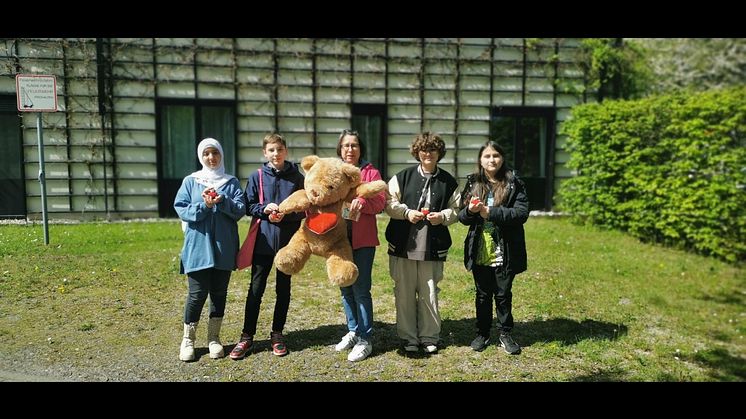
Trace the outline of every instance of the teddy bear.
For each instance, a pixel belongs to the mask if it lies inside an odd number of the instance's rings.
[[[328,277],[332,284],[342,287],[350,286],[357,280],[358,270],[353,261],[352,249],[347,237],[347,220],[342,217],[343,202],[350,202],[357,197],[371,197],[387,189],[387,185],[383,180],[361,183],[360,169],[337,158],[323,158],[311,154],[301,159],[301,165],[306,173],[303,189],[294,192],[279,205],[279,212],[286,213],[306,211],[306,216],[301,227],[293,236],[287,245],[279,250],[274,259],[277,269],[289,275],[294,275],[302,269],[312,254],[326,258]]]

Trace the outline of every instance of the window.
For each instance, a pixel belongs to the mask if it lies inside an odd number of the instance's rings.
[[[375,168],[379,170],[385,181],[387,171],[386,168],[386,151],[387,147],[386,142],[386,109],[385,105],[371,104],[352,104],[352,114],[351,129],[358,132],[366,147],[366,152],[363,158],[372,163]]]
[[[11,217],[26,217],[26,199],[23,163],[23,153],[21,131],[21,124],[16,107],[16,96],[0,96],[0,143],[3,151],[0,155],[0,195],[0,217],[6,218]]]
[[[512,107],[497,107],[493,112],[490,130],[490,137],[498,142],[504,149],[506,154],[505,159],[510,168],[514,169],[526,184],[531,210],[540,209],[545,210],[551,208],[553,180],[550,153],[554,140],[553,129],[556,111],[552,108]]]
[[[164,217],[177,217],[173,207],[173,202],[184,177],[202,167],[196,155],[197,146],[202,139],[210,137],[218,140],[223,148],[226,173],[237,176],[236,131],[235,104],[231,101],[160,101],[157,106],[158,120],[158,160],[159,216]]]

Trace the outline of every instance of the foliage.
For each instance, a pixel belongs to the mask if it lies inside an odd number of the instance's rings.
[[[698,91],[742,85],[746,84],[746,38],[654,38],[652,39],[625,39],[626,44],[639,46],[645,53],[645,60],[652,74],[648,86],[651,93],[669,93],[681,89]]]
[[[733,261],[743,261],[746,256],[746,87],[689,95],[682,93],[633,101],[615,101],[574,107],[572,118],[562,127],[568,138],[567,149],[571,156],[568,166],[576,171],[577,176],[564,182],[560,189],[563,209],[575,214],[575,218],[606,227],[628,231],[643,240],[670,244]]]
[[[581,48],[582,63],[590,89],[598,91],[599,101],[606,97],[628,99],[641,97],[646,93],[651,74],[646,64],[644,49],[636,44],[623,42],[621,38],[587,38],[582,41]]]

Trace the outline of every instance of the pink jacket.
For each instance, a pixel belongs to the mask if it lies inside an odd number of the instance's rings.
[[[375,247],[379,245],[376,218],[376,214],[382,212],[384,208],[386,200],[385,192],[382,192],[378,195],[371,198],[359,198],[362,202],[362,206],[360,219],[356,222],[352,222],[352,246],[353,250],[365,247]],[[362,182],[368,182],[378,180],[382,180],[380,173],[371,163],[363,161],[363,167],[361,168]]]

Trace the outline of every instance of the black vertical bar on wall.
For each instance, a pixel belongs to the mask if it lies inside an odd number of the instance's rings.
[[[587,103],[588,78],[588,74],[589,68],[591,64],[590,62],[583,62],[582,60],[585,54],[582,54],[582,48],[580,53],[576,53],[576,58],[580,55],[580,59],[577,60],[582,63],[583,73],[583,88],[582,93],[583,103]],[[590,58],[587,59],[590,60]]]
[[[279,133],[279,119],[278,86],[279,82],[278,77],[279,67],[277,45],[277,39],[273,37],[273,49],[272,53],[273,63],[273,74],[274,80],[273,91],[274,113],[274,131]]]
[[[494,77],[495,55],[496,46],[495,43],[495,38],[491,38],[490,47],[490,92],[489,105],[490,119],[493,113],[494,101]]]
[[[70,163],[72,152],[71,154],[72,141],[70,129],[71,119],[71,112],[69,106],[69,85],[67,64],[67,39],[63,38],[62,42],[63,85],[64,87],[65,121],[66,151],[67,158],[66,158],[68,177],[68,203],[70,212],[73,212],[73,185],[72,187],[73,177],[72,168]],[[91,177],[93,180],[93,173],[91,173]]]
[[[238,77],[237,70],[238,66],[237,59],[237,39],[232,37],[231,44],[231,52],[233,63],[232,75],[234,92],[234,116],[235,116],[233,121],[235,136],[234,143],[235,141],[234,163],[235,171],[234,175],[240,179],[239,161],[238,157],[240,152],[239,148],[240,140],[239,141],[240,136],[238,120],[239,116],[238,108],[239,98]]]
[[[455,109],[454,132],[454,176],[457,180],[459,178],[458,173],[459,127],[460,111],[460,53],[461,38],[458,38],[456,45],[456,58],[455,63],[456,67],[455,76]]]
[[[559,77],[559,42],[557,38],[555,38],[554,45],[554,63],[553,68],[554,66],[553,90],[553,106],[556,111],[557,103],[557,88]]]
[[[424,129],[425,103],[424,99],[425,91],[424,85],[425,81],[425,38],[421,38],[420,45],[421,43],[420,74],[419,86],[420,104],[420,131],[421,133]]]
[[[154,101],[158,98],[158,76],[157,65],[156,38],[151,38],[152,48],[152,56],[153,78],[153,97]]]
[[[158,193],[160,193],[161,179],[164,179],[163,167],[164,163],[161,154],[162,151],[161,122],[160,118],[162,114],[161,105],[158,100],[158,80],[157,57],[157,47],[156,38],[151,38],[152,49],[153,87],[153,102],[155,105],[155,121],[156,153],[156,178],[156,182],[159,189]],[[159,217],[162,210],[160,207],[161,206],[160,199],[156,197],[158,208]]]
[[[385,73],[384,82],[384,102],[388,110],[389,98],[389,39],[385,37],[384,43],[385,41],[384,48],[384,69]]]
[[[316,95],[317,85],[317,64],[316,41],[314,37],[312,40],[311,56],[312,60],[312,110],[313,114],[312,125],[313,129],[312,136],[312,146],[313,154],[317,155],[318,144],[317,129],[317,99]]]
[[[17,74],[21,73],[21,68],[19,54],[18,39],[14,39],[13,42],[13,52],[14,50],[13,59],[13,63],[16,75]]]
[[[355,75],[354,66],[354,61],[355,49],[354,40],[350,38],[350,52],[349,57],[350,79],[349,94],[350,100],[350,104],[349,108],[351,117],[350,118],[349,128],[352,128],[352,107],[354,103],[354,73]]]
[[[384,42],[384,103],[386,111],[386,117],[384,123],[384,134],[383,132],[384,141],[382,141],[382,165],[384,166],[386,173],[381,173],[385,180],[389,180],[387,163],[388,159],[388,132],[389,120],[388,116],[389,102],[389,39],[385,37]]]
[[[522,50],[523,54],[522,71],[522,78],[521,105],[525,107],[526,86],[527,76],[526,71],[527,73],[527,50],[526,39],[522,37]]]
[[[554,50],[555,57],[554,64],[553,97],[554,118],[547,118],[547,139],[549,143],[547,160],[547,181],[548,185],[546,189],[545,197],[545,201],[548,210],[553,210],[554,180],[554,168],[556,144],[557,118],[557,90],[559,79],[559,40],[555,37]]]
[[[199,99],[199,90],[198,92],[199,86],[198,78],[197,51],[198,48],[197,41],[198,38],[193,38],[192,52],[193,54],[193,73],[194,95],[194,99],[197,100]],[[199,133],[197,136],[200,137]]]
[[[106,115],[108,114],[107,103],[106,64],[104,48],[104,40],[101,38],[96,38],[96,80],[98,83],[98,114],[101,119],[101,150],[103,154],[104,169],[104,207],[107,219],[109,216],[109,190],[108,180],[106,176]],[[90,177],[93,178],[93,172]]]
[[[113,194],[116,198],[118,196],[117,176],[116,148],[116,116],[114,108],[114,88],[113,65],[113,58],[111,50],[111,38],[106,38],[104,45],[105,49],[104,53],[105,55],[104,65],[105,73],[105,79],[107,83],[106,101],[109,117],[110,146],[111,150],[112,182]],[[105,206],[108,220],[109,217],[108,194],[108,177],[106,171],[106,166],[104,166],[105,198],[106,202]],[[118,204],[116,199],[114,201],[114,211],[118,213]]]

